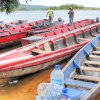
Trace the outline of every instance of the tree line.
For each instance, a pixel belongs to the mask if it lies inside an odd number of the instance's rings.
[[[53,10],[68,10],[70,8],[68,7],[73,7],[73,9],[77,9],[76,10],[78,9],[83,10],[100,10],[100,8],[90,7],[84,7],[83,5],[71,4],[64,4],[66,5],[56,6],[52,7]]]
[[[82,9],[86,8],[82,5],[72,4],[64,4],[66,5],[56,6],[52,7],[53,10],[62,10],[69,9],[69,7],[73,7],[73,9]]]
[[[12,12],[16,10],[40,10],[38,8],[40,7],[35,8],[31,7],[29,8],[28,6],[24,7],[25,6],[21,7],[20,1],[18,0],[0,0],[0,10],[1,12],[6,11],[7,14]],[[69,4],[64,4],[66,5],[57,6],[53,6],[52,9],[55,10],[62,10],[69,9],[70,6],[74,8],[72,9],[94,9],[98,10],[99,9],[100,11],[100,8],[86,7],[82,6],[84,5]],[[40,6],[41,10],[46,10],[50,7],[44,6],[46,7],[41,7]],[[32,1],[30,0],[23,0],[27,2],[26,3],[28,3],[28,1]]]

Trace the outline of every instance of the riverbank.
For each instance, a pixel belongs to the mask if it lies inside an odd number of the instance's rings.
[[[35,100],[35,96],[37,95],[37,87],[39,83],[44,82],[49,82],[50,79],[49,79],[51,71],[54,69],[52,68],[48,69],[47,69],[36,73],[32,75],[27,76],[19,80],[18,83],[14,84],[7,84],[3,87],[0,87],[0,100]]]

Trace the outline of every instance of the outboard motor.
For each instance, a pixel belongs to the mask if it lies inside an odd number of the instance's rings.
[[[58,22],[61,22],[63,20],[60,18],[58,18]]]
[[[99,22],[99,17],[96,17],[96,22]]]

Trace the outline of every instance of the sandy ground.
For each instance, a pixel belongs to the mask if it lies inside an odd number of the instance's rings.
[[[33,75],[32,75],[25,77],[22,79],[16,84],[8,85],[8,84],[3,87],[0,87],[0,100],[35,100],[35,96],[37,95],[37,87],[39,83],[44,82],[49,82],[49,77],[52,70],[53,69],[47,69],[49,70],[44,70],[41,72],[36,73]]]

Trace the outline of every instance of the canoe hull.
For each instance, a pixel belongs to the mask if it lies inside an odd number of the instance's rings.
[[[56,60],[51,61],[43,63],[43,64],[36,65],[25,68],[18,69],[9,71],[1,72],[0,73],[0,78],[4,79],[5,78],[12,78],[25,75],[33,73],[38,71],[41,70],[51,67],[55,64],[56,64],[72,56],[73,55],[67,55],[69,56],[64,56],[60,58],[59,58]]]

